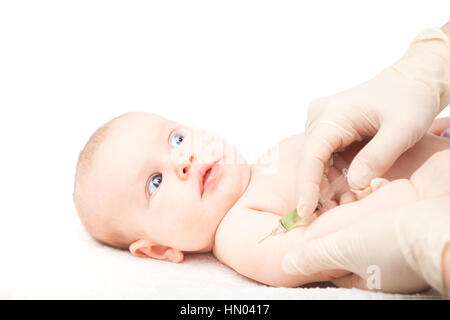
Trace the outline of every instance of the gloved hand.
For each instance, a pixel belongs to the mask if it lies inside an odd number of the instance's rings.
[[[436,135],[446,137],[450,137],[450,116],[446,117],[440,118],[434,120],[431,126],[428,131]]]
[[[313,213],[317,205],[320,185],[323,173],[332,153],[366,137],[373,137],[371,141],[363,148],[351,163],[348,173],[348,181],[352,191],[366,189],[373,178],[382,176],[402,153],[415,144],[427,131],[436,115],[450,102],[450,40],[440,29],[432,28],[421,32],[401,59],[372,79],[358,86],[337,94],[316,100],[309,106],[305,135],[304,147],[299,161],[297,173],[297,193],[299,197],[297,208],[300,216],[307,217]]]
[[[394,208],[362,213],[361,210],[347,210],[342,214],[332,214],[330,210],[313,223],[305,235],[308,239],[299,247],[286,254],[283,261],[283,268],[287,273],[308,275],[321,272],[326,275],[331,276],[335,270],[347,270],[354,274],[333,280],[337,286],[379,290],[386,292],[409,293],[419,292],[432,286],[440,292],[449,294],[449,288],[444,287],[442,263],[445,246],[450,247],[450,197],[440,197]],[[446,272],[449,273],[450,265],[446,265]]]

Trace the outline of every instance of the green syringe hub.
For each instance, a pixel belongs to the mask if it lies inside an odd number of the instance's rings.
[[[308,224],[307,220],[302,218],[298,216],[297,211],[297,209],[295,209],[290,212],[282,217],[279,222],[282,227],[287,231],[289,231],[294,228],[300,226],[305,226]]]

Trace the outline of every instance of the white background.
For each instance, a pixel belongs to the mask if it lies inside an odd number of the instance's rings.
[[[442,26],[450,17],[450,1],[219,1],[0,1],[0,128],[1,141],[0,184],[0,270],[18,278],[17,269],[36,278],[60,272],[45,263],[49,256],[70,256],[64,245],[73,234],[73,226],[79,224],[72,202],[73,177],[78,154],[93,131],[109,119],[128,111],[149,111],[186,124],[212,130],[238,146],[250,161],[283,138],[303,131],[307,106],[312,99],[348,88],[370,78],[395,61],[407,50],[409,43],[423,27]],[[449,108],[442,114],[450,115]]]

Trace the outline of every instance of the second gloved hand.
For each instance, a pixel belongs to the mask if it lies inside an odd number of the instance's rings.
[[[362,214],[356,210],[340,217],[330,212],[319,218],[322,232],[324,228],[338,228],[333,232],[309,240],[299,248],[295,248],[284,257],[283,268],[287,273],[308,275],[320,273],[331,275],[337,270],[347,270],[354,274],[333,280],[336,285],[343,287],[355,287],[363,289],[378,290],[385,292],[408,293],[415,293],[427,289],[431,286],[442,293],[449,289],[444,287],[442,259],[445,246],[450,244],[450,198],[444,197],[421,201],[409,205]],[[340,229],[339,224],[346,226]],[[342,219],[348,219],[343,223]]]

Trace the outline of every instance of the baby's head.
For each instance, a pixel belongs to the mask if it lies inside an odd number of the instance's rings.
[[[206,252],[212,249],[216,230],[227,211],[235,204],[247,187],[250,176],[250,169],[236,148],[217,136],[209,134],[202,130],[194,129],[149,113],[137,113],[128,113],[113,119],[97,130],[91,137],[80,155],[77,166],[74,193],[74,202],[83,225],[92,236],[99,241],[115,247],[129,248],[132,254],[176,262],[182,261],[184,252]]]

